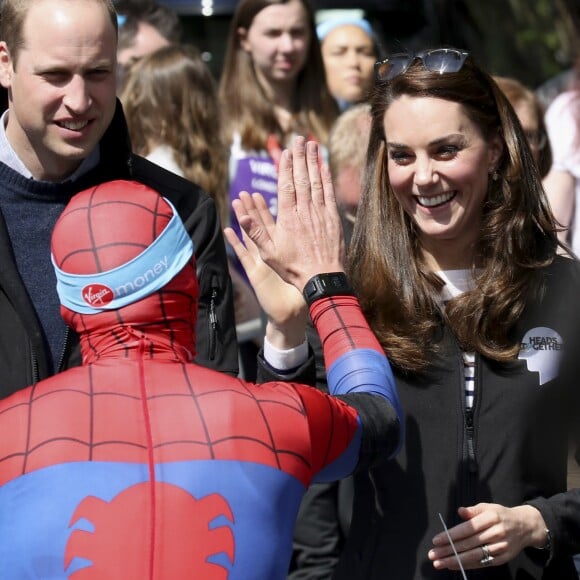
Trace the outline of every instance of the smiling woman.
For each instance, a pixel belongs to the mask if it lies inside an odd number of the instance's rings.
[[[580,500],[579,490],[566,492],[566,461],[569,427],[579,420],[575,411],[571,423],[565,422],[569,409],[578,409],[573,387],[556,380],[559,350],[539,351],[533,346],[546,337],[562,345],[567,313],[573,310],[579,270],[575,260],[557,256],[556,227],[520,123],[501,90],[467,53],[452,49],[434,49],[415,55],[394,55],[377,65],[377,81],[371,101],[372,125],[362,197],[350,250],[350,274],[366,315],[394,366],[407,418],[407,442],[397,459],[356,480],[351,534],[335,578],[450,578],[445,571],[460,568],[436,515],[442,513],[465,569],[502,566],[502,578],[576,578],[571,555],[580,548],[578,536],[573,540]],[[398,550],[376,549],[378,538],[405,537]],[[544,436],[536,439],[531,426],[542,424]]]
[[[399,205],[413,220],[426,266],[432,270],[446,270],[472,267],[480,261],[475,255],[484,205],[491,174],[496,171],[503,149],[499,136],[495,136],[487,142],[476,124],[468,117],[460,103],[450,103],[441,99],[401,95],[386,111],[384,118],[384,130],[387,137],[387,163],[390,185]],[[411,117],[415,122],[409,123]]]
[[[355,477],[351,528],[332,580],[452,580],[462,565],[468,577],[491,579],[578,580],[571,555],[580,551],[580,489],[567,490],[566,472],[570,434],[576,432],[575,449],[580,441],[580,404],[577,380],[559,376],[560,358],[569,346],[571,315],[576,312],[580,270],[577,260],[558,254],[556,226],[521,124],[502,91],[464,50],[441,48],[390,56],[376,66],[377,79],[371,99],[371,127],[361,199],[348,256],[348,272],[367,318],[391,362],[405,413],[405,441],[397,457]],[[321,532],[338,528],[338,513],[322,495],[303,510],[300,526],[309,518],[314,559]],[[449,538],[441,526],[440,514],[449,528]]]

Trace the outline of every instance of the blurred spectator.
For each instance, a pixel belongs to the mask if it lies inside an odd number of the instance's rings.
[[[183,44],[175,44],[163,47],[141,58],[129,67],[122,92],[120,96],[127,120],[132,144],[137,153],[201,186],[215,201],[222,223],[226,224],[227,210],[227,152],[219,130],[220,116],[215,81],[195,46]]]
[[[323,64],[311,6],[306,0],[242,0],[238,3],[231,23],[225,60],[220,85],[220,93],[227,137],[231,145],[230,170],[230,199],[236,199],[240,190],[260,192],[264,195],[273,215],[277,214],[276,187],[277,166],[283,149],[288,145],[293,134],[302,134],[325,145],[331,125],[337,116],[337,107],[326,85]],[[235,220],[232,215],[232,225],[239,231]]]
[[[495,76],[494,79],[513,107],[519,119],[539,169],[541,178],[546,177],[552,165],[552,149],[548,137],[544,119],[545,112],[541,102],[534,92],[515,78],[509,77]]]
[[[237,5],[230,26],[227,48],[219,89],[226,138],[230,151],[229,174],[229,201],[237,199],[240,191],[258,192],[262,194],[272,215],[277,217],[277,169],[283,149],[291,144],[292,135],[299,134],[325,145],[330,128],[338,113],[338,108],[326,85],[320,46],[316,33],[312,8],[307,0],[241,0]],[[264,336],[261,325],[254,325],[246,334],[247,340],[239,340],[240,348],[252,350],[255,345],[254,340]],[[241,233],[234,214],[230,209],[230,224],[237,233]],[[246,275],[239,261],[232,257],[241,276]],[[256,361],[257,349],[245,357]]]
[[[573,84],[575,73],[574,68],[568,69],[550,78],[540,85],[535,91],[536,94],[546,109],[556,97],[561,93],[570,89]]]
[[[361,193],[362,179],[362,174],[365,162],[371,123],[370,108],[370,103],[358,103],[340,115],[331,130],[328,143],[329,165],[333,180],[335,194],[343,220],[343,227],[345,231],[345,241],[349,242],[356,216]]]
[[[369,22],[364,19],[347,15],[329,18],[320,23],[317,27],[317,34],[320,41],[328,88],[342,111],[354,104],[366,100],[373,83],[374,65],[378,58],[378,49],[374,32]]]
[[[124,71],[130,62],[169,44],[182,42],[183,29],[179,16],[176,11],[169,7],[152,2],[136,3],[126,3],[124,10],[118,9],[121,15],[117,53],[119,80],[122,81]]]
[[[548,133],[553,151],[554,159],[552,169],[545,179],[544,184],[553,211],[557,220],[566,229],[561,234],[561,238],[570,244],[572,249],[576,255],[580,255],[580,212],[576,211],[580,194],[580,89],[574,88],[559,94],[552,102],[546,111],[545,120]]]

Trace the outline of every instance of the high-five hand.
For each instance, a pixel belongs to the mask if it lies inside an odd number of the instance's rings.
[[[307,318],[306,304],[301,292],[292,285],[287,283],[261,259],[258,249],[254,243],[242,229],[243,244],[232,228],[225,228],[225,235],[236,254],[246,273],[261,307],[268,317],[267,333],[271,343],[282,349],[292,348],[304,341]],[[239,199],[234,202],[238,218],[244,215],[253,215],[255,221],[269,232],[274,226],[274,221],[263,197],[259,194],[250,195],[246,192],[240,192]]]
[[[233,202],[233,207],[241,227],[255,244],[262,259],[284,280],[302,291],[307,281],[318,273],[342,271],[345,253],[341,225],[329,171],[325,166],[320,170],[318,145],[314,142],[305,143],[304,137],[296,137],[291,151],[285,150],[280,161],[278,184],[278,216],[275,224],[264,205],[259,203],[259,196],[240,195],[240,199]]]

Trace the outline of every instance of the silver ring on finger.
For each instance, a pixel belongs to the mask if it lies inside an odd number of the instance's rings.
[[[490,553],[489,548],[487,544],[485,544],[481,546],[480,547],[482,551],[482,559],[481,557],[480,562],[483,566],[487,566],[489,565],[493,562],[494,558]]]

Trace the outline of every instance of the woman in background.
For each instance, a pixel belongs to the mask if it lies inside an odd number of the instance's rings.
[[[561,93],[551,102],[546,111],[545,120],[554,156],[554,162],[551,170],[544,180],[544,185],[554,212],[558,220],[566,229],[563,233],[576,255],[580,255],[580,102],[580,81],[577,73],[575,83],[567,90]]]
[[[196,47],[184,44],[174,44],[162,48],[136,61],[129,70],[121,97],[133,146],[136,152],[161,166],[198,184],[214,199],[223,223],[227,224],[227,151],[219,128],[221,123],[215,81]]]
[[[542,179],[549,173],[553,160],[552,151],[544,119],[545,111],[541,102],[534,92],[515,78],[502,76],[493,76],[494,80],[505,95],[515,111],[521,124],[531,149]]]
[[[230,201],[237,198],[240,191],[258,192],[263,194],[273,216],[277,216],[276,195],[277,166],[282,150],[289,145],[293,134],[300,134],[325,146],[330,128],[338,113],[336,104],[327,87],[320,47],[316,33],[312,9],[307,0],[241,0],[237,5],[231,24],[219,92],[225,124],[226,139],[230,147]],[[232,213],[232,224],[239,233],[235,218]]]
[[[228,177],[228,152],[221,129],[221,116],[215,81],[196,47],[182,43],[164,47],[136,61],[129,69],[121,96],[133,146],[136,152],[161,166],[198,184],[213,198],[224,226],[228,225],[229,218],[227,193]],[[245,339],[243,328],[250,327],[251,338],[262,334],[261,312],[254,293],[246,281],[233,266],[234,258],[231,254],[229,262],[234,291],[234,304],[240,351],[240,367],[242,376],[251,381],[255,376],[255,353],[259,345]]]
[[[374,81],[374,64],[379,56],[375,34],[369,22],[365,19],[346,15],[325,20],[317,25],[317,34],[320,41],[327,82],[329,89],[342,111],[357,103],[365,101],[368,97]]]

